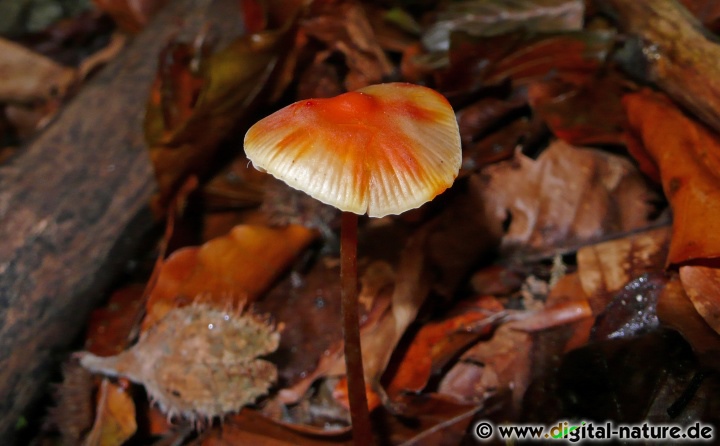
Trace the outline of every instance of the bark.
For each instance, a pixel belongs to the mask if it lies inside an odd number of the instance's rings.
[[[12,444],[14,424],[37,397],[47,392],[47,380],[57,368],[57,361],[80,332],[90,312],[104,297],[104,293],[152,223],[147,203],[156,186],[142,131],[142,121],[150,86],[154,78],[158,52],[173,36],[191,40],[204,25],[221,43],[235,37],[242,29],[240,13],[234,0],[175,0],[169,4],[120,56],[107,67],[69,103],[51,125],[7,164],[0,167],[0,445]]]
[[[625,63],[632,66],[632,72],[657,85],[666,92],[676,101],[693,113],[716,131],[720,131],[720,48],[717,37],[712,36],[681,4],[674,0],[597,0],[596,4],[600,9],[612,16],[631,39],[626,45]]]

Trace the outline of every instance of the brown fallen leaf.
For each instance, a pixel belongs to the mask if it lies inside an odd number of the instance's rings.
[[[720,366],[720,336],[708,324],[698,312],[684,290],[679,277],[673,276],[667,283],[658,301],[657,308],[657,316],[663,324],[676,330],[686,339],[703,363],[716,367]]]
[[[528,88],[528,100],[534,112],[546,122],[555,136],[573,145],[624,144],[623,134],[627,124],[621,101],[625,81],[617,75],[611,76],[606,75],[601,77],[591,76],[580,85],[563,81],[559,76],[549,80],[543,80],[531,83]]]
[[[426,48],[434,51],[450,49],[450,37],[453,32],[463,31],[482,36],[494,35],[516,29],[526,29],[536,32],[544,32],[581,29],[583,20],[584,4],[577,0],[522,0],[510,2],[502,0],[477,0],[443,4],[437,12],[437,17],[423,34],[422,41]]]
[[[202,175],[207,173],[220,142],[253,107],[271,100],[291,79],[277,75],[281,71],[293,39],[295,18],[293,17],[279,29],[246,35],[235,40],[222,49],[211,54],[207,45],[200,45],[172,42],[164,55],[176,58],[169,61],[161,59],[156,81],[151,92],[145,120],[145,132],[159,188],[154,204],[155,213],[162,214],[176,189],[188,175]]]
[[[320,41],[329,48],[344,55],[349,70],[344,82],[345,87],[349,92],[381,81],[392,73],[392,65],[382,49],[378,44],[371,26],[361,2],[352,0],[314,1],[307,16],[303,21],[302,28],[309,36]]]
[[[272,284],[275,279],[289,264],[318,235],[314,231],[295,225],[277,229],[252,225],[238,225],[227,235],[212,240],[199,247],[189,247],[180,249],[171,254],[161,267],[156,284],[150,293],[146,306],[147,314],[143,323],[143,330],[149,328],[173,308],[189,304],[198,296],[209,294],[221,306],[253,301]]]
[[[0,102],[11,102],[28,103],[63,97],[76,80],[76,70],[59,65],[48,58],[33,52],[18,44],[8,40],[0,38],[0,79]]]
[[[671,236],[669,227],[664,226],[620,239],[582,247],[577,253],[578,272],[583,289],[589,298],[594,313],[598,314],[604,310],[612,297],[632,280],[645,273],[662,272]]]
[[[135,406],[132,398],[125,387],[111,382],[107,379],[103,379],[100,386],[95,423],[82,444],[86,446],[121,446],[136,433],[137,427],[135,415]]]
[[[667,264],[680,264],[689,260],[720,257],[720,232],[714,230],[713,219],[720,215],[720,136],[685,115],[664,95],[645,90],[639,93],[626,95],[623,99],[632,132],[641,139],[645,150],[659,168],[663,189],[673,209],[673,230]]]
[[[463,354],[457,364],[453,366],[441,380],[438,389],[438,393],[449,396],[462,403],[482,405],[490,396],[507,393],[509,397],[508,406],[511,413],[519,413],[523,397],[531,375],[531,360],[530,350],[533,345],[530,335],[513,329],[507,325],[501,325],[494,333],[490,340],[479,342]]]
[[[720,333],[720,269],[715,267],[702,266],[698,265],[680,267],[679,274],[682,285],[688,297],[698,312],[709,326],[713,328],[716,332]]]
[[[396,400],[402,392],[420,392],[425,388],[432,374],[438,372],[446,364],[448,359],[453,357],[469,344],[484,334],[489,334],[493,326],[492,321],[496,319],[492,317],[503,310],[502,305],[494,298],[486,296],[477,299],[473,302],[461,306],[462,312],[452,317],[439,321],[424,324],[412,340],[386,390],[389,397]],[[480,324],[487,319],[488,323]]]
[[[504,222],[508,226],[499,248],[503,255],[550,252],[575,244],[586,244],[613,233],[620,233],[644,227],[649,223],[655,194],[647,185],[641,175],[626,158],[596,150],[573,147],[561,141],[554,141],[535,161],[518,152],[512,160],[485,167],[479,174],[479,186],[486,208],[487,218],[499,225]]]

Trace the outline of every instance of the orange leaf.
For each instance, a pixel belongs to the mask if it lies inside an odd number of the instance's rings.
[[[713,328],[716,332],[720,333],[720,269],[704,266],[684,266],[680,268],[680,279],[687,295],[697,311],[703,318],[708,325]]]
[[[387,389],[388,395],[394,397],[405,391],[419,392],[425,387],[433,372],[437,366],[437,362],[449,348],[452,349],[459,334],[468,334],[468,328],[487,318],[491,314],[502,310],[502,305],[492,297],[485,296],[478,299],[475,308],[445,320],[426,324],[421,328],[413,340]],[[453,351],[457,354],[457,345]],[[471,338],[478,338],[476,334]],[[466,339],[465,346],[470,339]]]
[[[720,257],[720,232],[714,230],[713,219],[720,217],[720,137],[705,127],[686,116],[663,95],[645,90],[639,93],[626,95],[623,100],[632,130],[639,135],[647,151],[659,168],[663,189],[672,206],[674,218],[672,239],[667,264],[677,264],[693,259]]]
[[[127,393],[127,389],[120,385],[112,383],[106,379],[101,384],[95,422],[84,443],[85,446],[119,446],[135,434],[137,428],[135,413],[135,406],[131,396]]]
[[[238,304],[243,301],[251,302],[257,298],[289,264],[316,236],[315,232],[302,226],[294,225],[275,229],[262,226],[238,225],[227,235],[212,240],[199,247],[190,247],[177,250],[169,257],[161,268],[157,283],[151,292],[147,305],[147,315],[143,323],[144,330],[162,318],[170,309],[186,305],[199,297],[220,300],[219,305]]]

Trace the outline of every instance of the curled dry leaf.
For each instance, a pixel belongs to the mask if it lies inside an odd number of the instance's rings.
[[[720,231],[715,230],[714,221],[720,214],[720,136],[685,115],[664,95],[646,90],[639,93],[626,95],[623,99],[631,129],[641,139],[646,152],[658,167],[664,192],[670,202],[674,216],[672,236],[667,264],[678,264],[694,259],[720,257]]]
[[[121,354],[110,357],[100,357],[86,352],[80,354],[80,363],[91,371],[112,376],[121,376],[144,385],[149,395],[169,417],[181,416],[191,420],[205,421],[238,410],[266,393],[277,377],[276,365],[257,357],[276,351],[281,336],[278,331],[262,317],[240,310],[219,310],[205,303],[196,304],[172,310],[151,329],[143,334],[136,345]]]
[[[488,218],[500,225],[503,221],[510,224],[502,240],[501,252],[507,255],[518,251],[545,252],[575,244],[591,242],[609,234],[633,230],[647,225],[652,209],[651,202],[655,197],[638,171],[624,158],[596,150],[573,147],[561,141],[554,141],[535,161],[518,152],[514,159],[489,166],[480,172],[480,190],[484,200]]]
[[[0,79],[0,102],[15,102],[26,103],[45,100],[64,96],[67,91],[73,84],[76,78],[75,70],[60,65],[46,57],[31,51],[20,45],[5,39],[0,38]]]

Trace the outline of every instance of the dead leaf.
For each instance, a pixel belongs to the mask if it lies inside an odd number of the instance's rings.
[[[221,428],[214,429],[193,444],[200,446],[229,446],[245,444],[257,446],[347,446],[352,444],[347,435],[341,435],[333,437],[318,437],[299,433],[273,421],[256,411],[245,409],[238,414],[232,416],[225,422]]]
[[[525,0],[509,2],[502,0],[470,0],[444,4],[437,14],[438,16],[432,25],[424,32],[422,41],[426,48],[432,51],[448,50],[450,46],[450,35],[454,32],[463,31],[483,36],[493,35],[521,28],[536,32],[568,30],[577,30],[582,28],[584,8],[583,2],[575,0]]]
[[[423,325],[415,336],[404,354],[396,371],[386,390],[390,399],[397,399],[402,392],[419,392],[424,389],[433,373],[437,373],[446,365],[448,360],[458,354],[460,350],[484,334],[489,334],[493,326],[493,316],[503,310],[502,305],[492,297],[481,297],[472,302],[466,303],[455,311],[462,310],[459,314],[440,321],[427,323]],[[480,325],[487,319],[488,323]]]
[[[69,360],[62,365],[63,381],[55,386],[54,393],[54,406],[48,409],[48,416],[45,428],[53,428],[59,432],[62,438],[62,444],[81,444],[83,438],[93,425],[94,415],[94,402],[93,398],[94,386],[92,375],[75,360]]]
[[[161,213],[182,179],[191,174],[201,175],[206,173],[220,142],[237,123],[252,107],[271,99],[274,91],[281,91],[289,80],[282,77],[277,84],[274,76],[282,67],[287,47],[294,35],[294,18],[280,29],[247,35],[232,42],[224,49],[209,55],[206,47],[179,43],[172,43],[166,55],[173,55],[172,63],[161,63],[155,84],[151,92],[145,120],[145,132],[159,185],[159,193],[154,204],[156,212]]]
[[[145,286],[138,284],[122,287],[112,294],[108,303],[105,307],[97,309],[93,312],[90,318],[85,341],[85,349],[99,356],[110,356],[120,353],[126,349],[130,340],[130,335],[134,328],[143,307]]]
[[[577,254],[578,272],[583,289],[590,299],[594,314],[602,312],[610,301],[612,295],[623,289],[630,281],[646,273],[662,272],[670,239],[670,227],[664,226],[620,239],[582,247]]]
[[[135,416],[135,406],[131,396],[127,393],[127,388],[117,384],[111,383],[108,379],[104,379],[100,387],[95,422],[92,429],[83,442],[83,446],[120,446],[136,433],[137,427]]]
[[[627,125],[621,101],[623,85],[619,76],[604,76],[600,78],[592,76],[580,85],[563,81],[559,78],[534,82],[528,87],[528,99],[534,113],[544,120],[555,136],[573,145],[624,144],[624,132]]]
[[[156,286],[151,290],[147,305],[147,313],[142,330],[146,330],[164,316],[170,309],[189,304],[199,296],[210,295],[221,306],[253,301],[272,284],[275,279],[304,248],[316,237],[316,233],[299,225],[274,229],[262,226],[239,225],[228,234],[212,240],[199,247],[189,247],[178,250],[171,254],[161,267]]]
[[[709,326],[713,328],[716,332],[720,333],[720,269],[713,267],[696,265],[680,267],[679,273],[681,282],[688,297],[698,312],[703,318]]]
[[[679,264],[689,260],[720,257],[720,232],[714,230],[711,220],[720,214],[720,137],[702,125],[686,116],[663,95],[646,90],[639,93],[626,95],[623,99],[632,131],[642,140],[645,149],[658,166],[664,191],[673,209],[673,230],[667,264]]]
[[[404,395],[398,399],[398,406],[403,408],[402,412],[395,416],[387,415],[383,421],[389,443],[404,446],[445,446],[461,444],[466,435],[470,423],[482,406],[457,402],[452,398],[436,393],[430,393],[421,395]]]
[[[500,226],[504,221],[507,226],[500,248],[503,255],[532,252],[547,252],[575,244],[588,243],[613,233],[620,233],[644,227],[649,223],[652,209],[651,202],[655,196],[637,170],[625,158],[592,149],[576,148],[561,141],[555,141],[535,161],[517,152],[514,159],[486,167],[480,173],[479,187],[485,203],[487,217]]]
[[[675,275],[667,283],[658,301],[657,310],[658,317],[663,324],[677,330],[687,341],[698,355],[700,360],[717,368],[720,364],[720,338],[697,311],[692,302],[688,297],[679,278]]]
[[[63,97],[76,80],[76,70],[59,65],[46,57],[31,51],[20,45],[5,39],[0,38],[0,52],[2,56],[0,60],[0,76],[3,80],[0,84],[0,102],[11,102],[28,103]]]
[[[501,325],[494,333],[489,341],[481,341],[464,353],[456,365],[452,367],[442,379],[438,388],[438,393],[449,396],[462,403],[481,405],[491,396],[503,393],[511,394],[509,403],[511,413],[519,413],[523,397],[531,376],[530,350],[533,344],[530,335],[513,329],[507,325]]]
[[[333,51],[343,54],[349,71],[345,78],[344,85],[349,92],[381,81],[392,73],[392,65],[376,40],[375,35],[361,3],[353,0],[339,0],[335,1],[313,2],[307,17],[303,20],[302,27],[309,36],[320,41]]]

